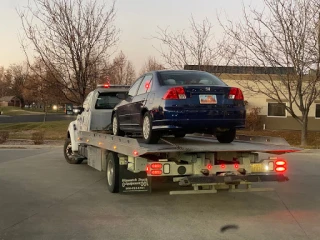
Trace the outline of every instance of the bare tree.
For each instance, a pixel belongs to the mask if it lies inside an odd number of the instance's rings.
[[[136,76],[134,68],[132,63],[127,58],[123,52],[122,51],[114,58],[113,63],[106,67],[106,71],[107,79],[111,84],[115,84],[130,85],[134,80]],[[105,78],[104,81],[106,80]]]
[[[201,66],[213,64],[218,64],[222,62],[226,65],[230,58],[226,54],[231,52],[225,52],[225,44],[227,40],[223,37],[220,41],[214,41],[213,30],[213,26],[208,19],[203,20],[201,24],[196,23],[193,17],[191,17],[190,24],[190,34],[184,30],[178,31],[174,33],[166,29],[159,28],[158,36],[153,37],[160,41],[160,47],[158,50],[166,65],[174,69],[183,69],[185,65],[196,65]]]
[[[162,70],[166,68],[153,57],[151,57],[149,56],[147,61],[145,63],[141,70],[139,75],[141,75],[147,72],[158,70]]]
[[[307,141],[308,117],[311,106],[320,94],[320,33],[319,16],[320,2],[316,0],[264,0],[266,11],[260,11],[253,9],[248,10],[244,8],[244,20],[236,25],[230,22],[225,27],[226,32],[233,38],[235,46],[237,46],[237,55],[234,59],[237,64],[251,66],[260,66],[266,69],[272,67],[274,71],[258,76],[253,74],[250,81],[239,81],[239,84],[244,88],[254,93],[262,94],[275,101],[284,105],[289,114],[301,124],[301,145],[305,145]]]
[[[14,64],[15,65],[10,65],[4,72],[4,81],[6,85],[7,89],[7,93],[6,94],[15,96],[16,97],[20,99],[21,103],[21,108],[24,104],[23,90],[25,82],[28,76],[28,67],[26,66]]]
[[[34,56],[42,61],[50,72],[54,73],[54,80],[68,100],[79,103],[83,102],[90,87],[94,83],[101,73],[101,64],[110,56],[112,48],[118,42],[118,31],[114,24],[115,16],[115,1],[109,6],[105,3],[99,4],[97,0],[90,1],[80,0],[32,0],[25,10],[18,12],[20,16],[25,36],[21,43],[27,57],[30,66],[32,68],[31,59],[28,53],[28,46],[32,45]],[[36,68],[32,70],[36,73]]]

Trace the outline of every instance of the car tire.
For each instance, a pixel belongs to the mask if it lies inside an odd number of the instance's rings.
[[[81,164],[83,161],[83,159],[76,159],[74,155],[73,154],[71,144],[71,140],[72,139],[68,138],[66,139],[65,140],[64,146],[63,148],[65,160],[70,164]]]
[[[149,113],[148,112],[144,115],[142,123],[142,135],[145,142],[145,143],[150,144],[155,144],[159,142],[160,136],[159,132],[155,131],[152,131],[152,119]]]
[[[179,133],[175,133],[174,136],[176,138],[184,138],[186,134],[187,133],[181,132],[177,132]]]
[[[235,140],[236,134],[236,129],[233,128],[225,131],[217,132],[216,135],[217,140],[221,143],[229,143],[233,142],[234,138]]]
[[[120,130],[119,118],[118,117],[117,113],[114,113],[113,117],[112,118],[112,131],[113,135],[118,136],[123,136],[125,135],[123,131]]]
[[[112,193],[118,193],[119,191],[119,159],[116,153],[112,152],[110,152],[107,154],[106,161],[106,172],[107,184],[108,190]]]

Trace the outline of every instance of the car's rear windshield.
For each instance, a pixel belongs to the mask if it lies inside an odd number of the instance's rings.
[[[98,97],[95,105],[95,109],[113,109],[121,100],[116,96],[118,92],[101,92]]]
[[[211,74],[206,72],[196,71],[164,71],[162,72],[158,72],[159,76],[159,80],[161,85],[200,85],[219,86],[227,86],[224,82],[217,77]]]

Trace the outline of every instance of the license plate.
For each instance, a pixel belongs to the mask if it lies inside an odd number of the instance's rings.
[[[251,172],[267,172],[267,170],[264,164],[260,163],[253,163],[255,164],[251,164]]]
[[[216,95],[199,95],[200,104],[217,104],[217,99]]]

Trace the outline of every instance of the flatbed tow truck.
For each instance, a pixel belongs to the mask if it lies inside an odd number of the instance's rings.
[[[64,154],[68,163],[81,163],[86,159],[88,165],[100,171],[106,172],[106,180],[109,191],[113,193],[150,193],[152,189],[152,179],[159,178],[169,179],[181,186],[180,190],[169,191],[171,195],[182,194],[217,193],[220,189],[234,192],[270,191],[270,188],[251,188],[252,183],[259,182],[284,182],[289,180],[285,174],[288,167],[287,163],[280,155],[286,153],[300,151],[300,149],[290,146],[283,138],[238,135],[232,143],[226,144],[219,143],[213,135],[199,134],[188,135],[184,138],[164,137],[156,144],[145,144],[138,138],[116,136],[103,132],[102,123],[93,118],[105,119],[107,125],[107,119],[103,117],[102,112],[110,118],[110,111],[95,108],[100,95],[119,90],[115,88],[94,90],[85,101],[82,112],[77,116],[77,120],[70,123],[64,148]],[[259,153],[268,153],[277,156],[264,159],[259,159]]]

